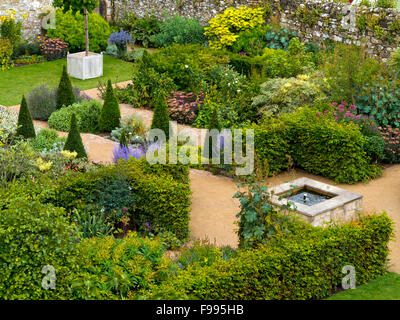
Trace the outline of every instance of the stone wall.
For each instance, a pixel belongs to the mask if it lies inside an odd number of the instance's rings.
[[[31,38],[40,34],[41,26],[41,13],[47,11],[47,9],[51,7],[53,0],[0,0],[0,15],[5,14],[5,11],[12,9],[17,10],[17,16],[21,17],[22,14],[26,14],[27,18],[24,21],[24,38]]]
[[[369,8],[362,6],[352,6],[342,3],[312,0],[280,0],[274,7],[274,12],[281,24],[291,29],[295,30],[303,41],[310,41],[321,42],[322,40],[329,39],[349,44],[352,43],[359,45],[364,44],[368,52],[373,55],[386,59],[394,49],[400,45],[400,12],[395,9]]]
[[[249,5],[252,1],[250,0],[161,0],[108,0],[114,5],[114,17],[122,18],[126,12],[131,11],[136,12],[138,15],[143,16],[149,14],[153,14],[161,19],[165,15],[171,15],[178,14],[184,17],[193,17],[198,19],[203,22],[206,22],[228,8],[233,6],[236,7]]]
[[[394,9],[386,9],[351,6],[343,3],[333,2],[326,0],[161,0],[99,0],[100,5],[97,11],[105,17],[108,21],[123,18],[126,12],[134,12],[141,16],[153,14],[160,18],[166,15],[180,14],[185,17],[194,17],[205,22],[232,6],[236,7],[249,5],[254,6],[261,4],[272,7],[272,16],[283,25],[296,31],[302,40],[320,42],[325,39],[329,39],[346,43],[365,44],[367,51],[373,55],[386,59],[394,49],[400,45],[400,12]],[[24,37],[31,37],[39,34],[41,26],[41,13],[51,4],[53,0],[0,0],[0,13],[11,8],[29,15],[25,22]]]

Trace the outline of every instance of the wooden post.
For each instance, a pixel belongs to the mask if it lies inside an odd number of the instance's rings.
[[[86,8],[84,8],[85,24],[85,32],[86,48],[86,56],[90,55],[89,54],[89,38],[88,21],[88,12]]]

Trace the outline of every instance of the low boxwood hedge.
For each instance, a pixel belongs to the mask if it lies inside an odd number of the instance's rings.
[[[273,239],[269,244],[261,246],[255,249],[239,250],[237,256],[227,260],[218,260],[210,266],[203,266],[196,264],[176,274],[158,286],[153,286],[147,297],[151,299],[196,299],[205,300],[224,299],[228,300],[285,299],[320,299],[326,297],[339,288],[345,275],[342,271],[343,267],[349,265],[355,268],[357,284],[362,284],[386,272],[389,252],[388,244],[393,232],[392,221],[384,212],[383,214],[363,217],[357,222],[324,229],[304,224],[296,231],[289,235],[285,234],[282,238]]]
[[[315,111],[308,109],[301,109],[294,113],[284,114],[278,119],[273,118],[265,120],[262,124],[253,127],[255,131],[255,147],[258,157],[262,160],[268,160],[271,173],[278,173],[289,166],[289,158],[293,161],[294,166],[301,168],[311,173],[321,175],[331,179],[338,183],[345,183],[350,184],[362,181],[367,181],[380,175],[382,171],[379,166],[373,164],[366,152],[366,139],[362,134],[358,126],[353,123],[339,123],[329,116],[316,116]]]
[[[145,159],[139,160],[134,159],[126,160],[121,159],[116,165],[85,173],[73,173],[59,180],[56,190],[44,201],[50,202],[57,206],[63,207],[69,212],[74,208],[84,207],[87,200],[102,179],[106,177],[110,178],[115,177],[122,176],[126,178],[131,186],[132,197],[135,199],[133,208],[128,208],[128,211],[133,213],[135,221],[144,223],[147,222],[152,226],[161,228],[174,234],[181,240],[186,239],[189,234],[190,189],[189,182],[189,175],[188,167],[180,165],[151,165]]]

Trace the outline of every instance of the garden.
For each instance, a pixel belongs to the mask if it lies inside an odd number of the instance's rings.
[[[0,267],[0,298],[7,300],[126,300],[289,300],[398,298],[398,274],[387,272],[400,267],[397,251],[393,247],[397,216],[378,201],[366,199],[367,210],[349,221],[314,227],[299,217],[291,206],[277,208],[272,201],[271,183],[288,181],[293,172],[359,192],[365,192],[398,168],[400,158],[400,48],[394,50],[386,61],[369,54],[364,46],[350,45],[326,39],[319,42],[304,42],[297,32],[278,24],[273,5],[229,7],[206,23],[178,15],[159,18],[152,14],[141,17],[134,12],[126,12],[124,17],[108,22],[95,12],[97,1],[83,1],[79,9],[75,5],[80,1],[56,0],[56,26],[33,39],[23,38],[24,16],[12,10],[0,18]],[[103,76],[79,81],[68,74],[66,54],[84,51],[89,46],[91,52],[103,54]],[[219,221],[219,208],[231,210],[214,237],[228,229],[231,241],[216,241],[206,229]],[[355,269],[358,289],[341,291],[344,265]],[[240,145],[240,157],[235,155],[230,163],[224,163],[229,150],[229,137]],[[181,139],[179,132],[185,130],[192,133],[206,132],[198,143]],[[238,169],[243,169],[245,158],[254,157],[254,170],[246,175],[236,175]],[[49,267],[54,270],[45,287],[42,280]],[[174,152],[189,160],[183,164],[174,162]],[[150,162],[149,154],[158,159],[169,159],[162,163]],[[151,135],[154,129],[161,131],[164,139]],[[249,152],[248,140],[252,136],[254,149]],[[85,43],[85,19],[88,23],[88,36]],[[376,294],[383,287],[387,288],[386,293]],[[170,129],[176,122],[176,131]]]

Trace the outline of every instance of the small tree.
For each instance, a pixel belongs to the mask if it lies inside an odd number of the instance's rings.
[[[166,100],[164,96],[161,92],[159,92],[156,99],[155,107],[152,122],[151,129],[159,129],[165,132],[167,142],[170,138],[169,133],[169,126],[170,118],[168,112],[168,108]]]
[[[71,10],[73,13],[80,12],[84,15],[85,19],[85,31],[86,51],[86,56],[90,55],[89,54],[89,42],[88,19],[88,13],[92,11],[99,6],[98,0],[54,0],[53,3],[54,7],[62,7],[64,12]]]
[[[99,130],[103,132],[110,132],[116,128],[119,127],[120,123],[121,115],[118,101],[116,97],[110,80],[108,80],[107,88],[106,90],[103,107],[99,119]]]
[[[16,134],[25,138],[26,139],[31,138],[35,138],[36,136],[34,127],[32,117],[28,108],[25,97],[24,95],[21,102],[20,109],[18,119],[18,125],[17,123],[18,128]]]
[[[71,105],[76,102],[76,98],[72,87],[71,81],[67,72],[65,65],[64,64],[62,74],[58,88],[57,92],[56,101],[56,105],[57,109],[60,109],[63,105],[67,106]]]
[[[212,111],[210,121],[207,128],[208,130],[205,138],[204,151],[204,157],[213,158],[215,157],[215,150],[219,147],[218,144],[220,144],[220,139],[218,136],[218,140],[216,143],[213,138],[212,140],[212,136],[210,133],[211,130],[216,129],[219,131],[221,130],[221,126],[219,122],[218,116],[217,109],[214,107]],[[207,152],[208,149],[208,154]]]
[[[78,127],[75,113],[73,113],[71,117],[71,121],[70,128],[68,135],[67,140],[64,147],[64,150],[68,150],[72,152],[77,152],[77,158],[87,158],[87,155],[85,150],[83,144]]]

